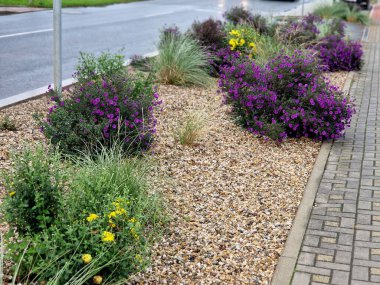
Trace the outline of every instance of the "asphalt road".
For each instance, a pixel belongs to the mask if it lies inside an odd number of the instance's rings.
[[[219,18],[227,8],[234,6],[242,5],[254,11],[266,14],[273,14],[291,9],[301,4],[303,0],[288,1],[235,0],[152,0],[148,1],[114,5],[97,8],[69,8],[63,9],[62,22],[63,34],[63,79],[71,78],[80,51],[90,52],[98,54],[102,51],[108,50],[112,52],[121,51],[128,58],[135,54],[145,54],[156,50],[155,46],[157,42],[159,31],[164,25],[177,24],[182,30],[186,30],[195,19],[202,20],[211,16]],[[0,100],[30,90],[51,84],[53,80],[52,68],[52,10],[47,10],[38,12],[0,16]]]

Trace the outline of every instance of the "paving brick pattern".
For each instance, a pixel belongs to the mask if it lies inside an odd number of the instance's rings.
[[[356,100],[356,113],[352,121],[351,127],[347,131],[345,137],[334,141],[318,191],[297,263],[292,283],[294,285],[322,284],[353,285],[380,284],[380,114],[380,27],[372,26],[369,30],[368,41],[364,44],[365,50],[365,64],[361,72],[355,75],[353,84],[350,90],[350,96]]]

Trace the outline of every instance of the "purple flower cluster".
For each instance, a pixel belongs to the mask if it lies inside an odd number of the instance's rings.
[[[156,130],[156,120],[153,113],[154,107],[160,104],[157,93],[151,82],[142,78],[134,78],[123,75],[111,79],[93,80],[86,83],[76,85],[72,93],[64,100],[58,97],[51,97],[56,104],[49,110],[47,125],[43,128],[52,136],[52,141],[63,145],[65,152],[71,152],[73,147],[77,150],[83,149],[84,142],[92,147],[100,143],[104,146],[111,145],[114,141],[123,142],[124,148],[130,152],[146,150],[150,147]],[[62,134],[63,129],[66,135],[55,138]],[[66,129],[62,126],[69,124]],[[65,140],[72,138],[70,142]],[[62,121],[63,116],[66,120]]]
[[[362,64],[362,60],[363,52],[361,44],[359,42],[347,40],[347,41],[338,35],[331,35],[322,39],[317,45],[312,47],[317,51],[322,64],[326,66],[329,71],[336,71],[343,70],[345,71],[360,70]]]
[[[316,64],[316,60],[310,55],[297,51],[292,57],[280,55],[270,62],[263,68],[248,60],[237,60],[230,66],[223,66],[220,78],[219,85],[225,96],[225,101],[233,106],[233,110],[241,124],[253,133],[266,136],[282,142],[286,137],[308,137],[320,140],[333,139],[341,136],[345,128],[349,125],[353,110],[350,102],[342,96],[337,89],[321,76],[322,69]]]
[[[231,66],[233,62],[241,56],[240,52],[238,51],[232,51],[229,47],[219,48],[219,49],[214,46],[213,46],[209,52],[209,54],[210,58],[209,63],[211,67],[211,74],[216,74],[214,75],[218,76],[220,71],[223,66]]]

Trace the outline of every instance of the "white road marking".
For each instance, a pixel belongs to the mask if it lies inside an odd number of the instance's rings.
[[[0,35],[0,38],[5,38],[19,36],[33,34],[47,32],[53,31],[53,29],[41,29],[43,30],[39,30],[27,32],[18,33],[5,35]]]

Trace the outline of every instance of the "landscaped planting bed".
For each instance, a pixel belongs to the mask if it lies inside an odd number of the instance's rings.
[[[1,190],[3,200],[1,210],[5,249],[5,272],[18,283],[51,282],[55,284],[267,284],[270,280],[286,240],[322,141],[342,137],[355,110],[352,101],[341,92],[349,71],[361,68],[361,44],[344,39],[344,26],[341,22],[327,21],[311,15],[284,23],[270,23],[260,15],[253,15],[241,8],[234,8],[226,14],[227,24],[211,19],[204,22],[195,22],[187,33],[181,33],[177,27],[167,27],[162,30],[158,46],[159,55],[149,61],[136,56],[131,67],[124,69],[122,56],[104,53],[98,57],[81,52],[75,75],[78,82],[62,95],[51,89],[46,96],[1,110],[0,130]],[[329,51],[343,54],[339,60],[329,55]],[[339,44],[328,45],[325,41],[333,37]]]
[[[162,194],[171,219],[166,233],[161,240],[154,245],[151,259],[152,263],[147,272],[132,276],[129,283],[152,284],[173,284],[199,282],[206,284],[218,282],[263,284],[270,279],[285,242],[321,143],[306,139],[290,139],[280,144],[255,137],[235,124],[228,106],[221,104],[221,97],[215,88],[208,89],[179,87],[163,85],[159,89],[160,97],[163,101],[162,110],[157,116],[158,122],[157,130],[158,138],[153,150],[152,159],[155,167],[150,172],[152,186],[151,190]],[[1,115],[8,115],[17,122],[17,131],[1,131],[0,138],[1,169],[10,169],[9,151],[16,149],[21,149],[24,143],[40,141],[46,141],[32,116],[33,112],[46,112],[51,106],[50,98],[44,97],[1,110]],[[203,134],[194,146],[183,146],[177,140],[176,132],[189,111],[200,111],[209,115]],[[347,72],[329,74],[333,81],[342,86]],[[7,228],[4,224],[1,232],[6,233]]]

